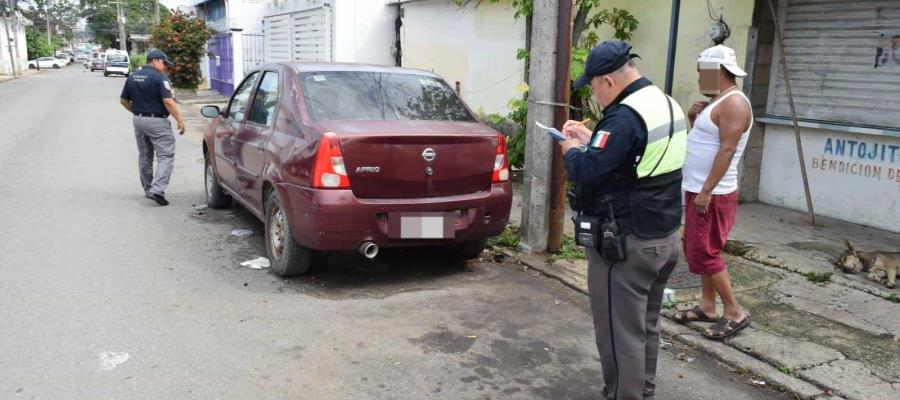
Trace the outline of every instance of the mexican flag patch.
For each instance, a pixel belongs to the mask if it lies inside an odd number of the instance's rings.
[[[592,147],[600,149],[604,149],[612,132],[601,130],[597,132],[591,145]]]

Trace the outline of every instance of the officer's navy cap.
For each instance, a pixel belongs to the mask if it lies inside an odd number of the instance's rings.
[[[630,52],[632,47],[629,43],[618,40],[610,40],[602,43],[593,48],[590,52],[586,60],[584,72],[575,82],[575,88],[578,89],[586,85],[595,77],[608,74],[617,70],[630,60],[639,56]]]
[[[158,49],[154,49],[147,54],[147,58],[148,62],[152,60],[157,59],[162,60],[167,66],[171,67],[175,65],[167,56],[165,53]]]

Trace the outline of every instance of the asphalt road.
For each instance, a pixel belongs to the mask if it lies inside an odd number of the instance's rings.
[[[240,262],[263,254],[261,223],[239,207],[220,211],[195,209],[203,200],[200,131],[194,130],[179,139],[173,183],[167,194],[173,205],[163,208],[144,198],[138,181],[136,151],[129,115],[117,103],[124,79],[86,72],[75,66],[0,84],[0,399],[597,399],[602,386],[586,298],[556,282],[509,264],[479,263],[455,265],[432,259],[427,252],[392,254],[373,264],[350,256],[331,257],[328,270],[313,276],[285,281],[265,271],[239,267]],[[783,394],[749,385],[750,377],[738,375],[698,354],[668,344],[660,361],[658,399],[759,399],[788,398]],[[228,235],[233,228],[251,229],[255,234],[244,239]]]

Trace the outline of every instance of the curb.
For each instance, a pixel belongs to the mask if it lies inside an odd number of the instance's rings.
[[[738,257],[767,266],[777,268],[801,275],[805,275],[809,272],[802,268],[788,265],[786,263],[775,258],[764,257],[759,250],[754,244],[742,241],[728,240],[724,249],[725,252],[734,256]],[[896,294],[888,292],[872,286],[862,284],[839,274],[835,273],[831,275],[830,282],[867,293],[891,302],[898,303]]]
[[[709,340],[700,336],[696,331],[672,321],[668,316],[662,314],[665,318],[661,319],[661,332],[673,340],[696,349],[713,358],[740,371],[751,372],[774,386],[803,400],[812,399],[821,399],[831,396],[831,392],[822,389],[810,382],[781,372],[777,367],[756,358],[726,343]],[[548,263],[545,257],[525,255],[513,252],[507,249],[497,249],[500,253],[524,265],[560,282],[569,287],[583,294],[588,295],[586,284],[579,284],[565,274],[565,270]]]

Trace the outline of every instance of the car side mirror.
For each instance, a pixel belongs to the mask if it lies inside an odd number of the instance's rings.
[[[205,117],[209,118],[213,118],[217,117],[222,114],[218,106],[212,105],[206,105],[201,108],[201,114]]]

